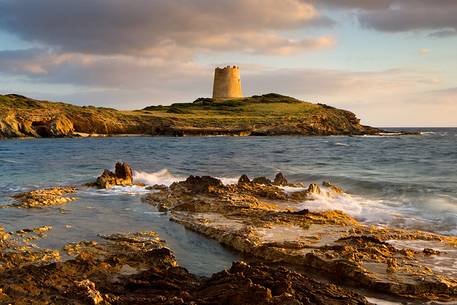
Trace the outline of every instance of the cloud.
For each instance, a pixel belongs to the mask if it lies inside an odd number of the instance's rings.
[[[354,9],[374,10],[383,9],[388,9],[391,5],[395,3],[396,0],[368,0],[370,1],[364,0],[315,0],[311,2],[317,6],[321,5],[320,6],[333,8]]]
[[[273,70],[256,71],[253,73],[247,73],[243,78],[246,84],[245,87],[250,90],[254,90],[254,88],[263,88],[263,92],[253,92],[256,93],[262,93],[268,90],[285,94],[295,95],[314,100],[319,100],[323,97],[331,97],[332,101],[340,101],[347,100],[360,101],[364,103],[370,103],[371,101],[378,100],[383,97],[408,94],[416,92],[418,87],[423,88],[433,89],[440,85],[439,77],[432,72],[428,71],[408,69],[393,69],[377,71],[351,71],[320,69],[275,69]]]
[[[191,61],[185,62],[178,60],[173,61],[166,59],[120,55],[107,56],[75,53],[69,53],[63,54],[45,49],[32,49],[16,51],[0,51],[0,70],[3,74],[16,75],[21,75],[32,81],[38,81],[46,83],[75,84],[79,86],[122,89],[131,88],[141,89],[156,86],[169,86],[172,91],[173,87],[183,86],[186,81],[190,84],[198,78],[200,88],[204,82],[211,86],[212,67],[201,65]],[[242,66],[243,78],[247,89],[253,93],[255,88],[261,89],[263,94],[268,91],[278,91],[287,94],[301,94],[306,93],[312,95],[327,94],[342,95],[355,94],[359,95],[372,92],[383,95],[389,92],[397,92],[403,88],[407,90],[413,88],[419,84],[423,87],[428,85],[433,86],[437,85],[437,76],[427,71],[420,71],[396,69],[370,72],[299,68],[293,69],[270,69],[260,66]]]
[[[432,31],[429,35],[432,37],[443,38],[457,35],[457,5],[457,1],[453,0],[441,0],[437,1],[427,0],[310,0],[307,2],[311,3],[318,9],[351,11],[358,20],[361,26],[378,31],[392,33],[414,31]]]
[[[210,70],[195,63],[177,60],[173,61],[168,59],[136,57],[121,55],[114,55],[108,56],[74,53],[62,53],[51,51],[47,49],[31,49],[29,50],[7,51],[0,51],[0,70],[3,75],[22,76],[26,80],[51,84],[66,84],[89,87],[100,88],[135,89],[145,89],[149,87],[158,86],[164,88],[178,85],[184,88],[200,77],[210,75]]]
[[[452,29],[448,30],[442,30],[430,33],[429,37],[443,38],[455,36],[457,36],[457,29]]]
[[[27,41],[31,41],[69,53],[100,54],[146,55],[161,56],[189,58],[193,50],[205,49],[219,51],[228,51],[247,50],[251,53],[287,54],[283,49],[303,50],[316,48],[316,46],[333,46],[328,37],[301,37],[295,41],[281,36],[283,31],[295,30],[314,23],[322,22],[322,18],[313,5],[299,0],[195,0],[191,1],[171,0],[137,0],[133,2],[122,0],[84,0],[72,1],[50,0],[0,0],[0,28],[18,36]]]
[[[429,54],[430,52],[431,51],[427,48],[422,48],[420,49],[419,50],[419,54],[423,56],[425,56]]]
[[[453,106],[457,109],[457,87],[448,88],[424,92],[421,94],[422,98],[418,100],[412,101],[410,102],[418,103],[418,102],[426,104],[430,104],[437,105],[435,104]],[[457,117],[456,120],[457,122]]]
[[[139,109],[149,105],[191,101],[198,97],[211,95],[212,85],[212,67],[191,62],[172,61],[155,58],[139,58],[122,55],[101,56],[75,53],[60,54],[47,50],[33,49],[19,52],[0,52],[0,71],[6,75],[22,75],[22,79],[14,83],[24,82],[24,88],[28,88],[27,82],[33,84],[37,90],[48,87],[47,91],[30,91],[14,90],[18,93],[52,100],[61,100],[84,105],[93,104],[124,109]],[[455,114],[457,110],[457,88],[442,90],[441,76],[432,71],[413,69],[395,69],[376,71],[351,71],[324,69],[277,69],[256,65],[241,65],[243,87],[246,95],[276,92],[314,102],[320,102],[347,109],[356,112],[364,123],[378,126],[415,125],[457,125]],[[64,92],[58,90],[59,86],[70,86],[76,89],[69,88]]]
[[[384,32],[400,32],[420,30],[438,30],[434,36],[439,37],[443,37],[457,29],[457,1],[451,0],[432,1],[426,0],[406,0],[376,1],[373,3],[378,3],[379,7],[373,7],[361,6],[353,3],[352,8],[358,8],[363,9],[356,13],[359,21],[362,26]],[[356,1],[347,1],[349,2],[358,2]]]

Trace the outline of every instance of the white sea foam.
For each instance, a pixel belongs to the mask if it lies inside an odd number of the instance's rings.
[[[299,187],[285,186],[279,186],[279,188],[283,189],[285,193],[292,193],[306,190],[308,188],[303,187]]]
[[[423,202],[414,201],[413,203],[401,197],[387,199],[366,198],[368,197],[349,194],[338,194],[325,187],[321,187],[321,194],[310,194],[312,200],[306,200],[298,208],[314,211],[318,211],[339,210],[348,214],[362,222],[377,225],[387,225],[433,231],[448,235],[457,235],[457,206],[455,198],[447,196],[435,196],[431,198],[422,198]],[[282,187],[286,193],[290,193],[304,190],[306,188]]]
[[[237,184],[239,178],[222,177],[215,177],[220,180],[221,180],[224,185]]]
[[[172,183],[186,180],[188,177],[174,175],[167,169],[163,169],[159,171],[151,173],[140,171],[134,171],[133,177],[134,181],[139,183],[143,183],[148,186],[155,185],[160,184],[158,185],[163,185],[170,186]],[[215,177],[220,180],[221,180],[224,185],[235,184],[238,182],[238,178],[234,177]]]
[[[113,186],[112,188],[108,189],[90,189],[80,192],[83,193],[99,196],[103,196],[124,195],[134,195],[143,194],[151,191],[147,190],[146,187],[141,186],[137,186],[133,185],[135,186]]]
[[[338,142],[334,144],[337,146],[347,146],[348,147],[352,145],[345,143]]]
[[[371,303],[378,305],[391,305],[404,304],[401,302],[394,302],[380,299],[371,297],[366,297],[367,300]]]
[[[375,200],[364,198],[360,196],[352,195],[346,193],[342,194],[338,194],[329,190],[328,188],[321,186],[321,194],[311,194],[311,200],[304,201],[300,206],[300,208],[312,211],[318,211],[339,210],[348,214],[358,219],[363,222],[375,224],[387,224],[392,222],[398,218],[402,218],[402,213],[385,204],[382,200]],[[303,187],[281,187],[287,193],[291,193],[308,189]]]
[[[11,163],[17,164],[21,163],[25,163],[20,161],[9,159],[0,159],[0,162]]]
[[[447,136],[448,134],[448,132],[442,131],[439,132],[435,131],[421,131],[420,134],[423,135],[430,135]],[[457,137],[457,134],[456,135]]]
[[[302,203],[299,208],[315,211],[339,210],[348,214],[363,222],[378,225],[391,225],[403,227],[430,230],[450,235],[457,235],[457,206],[455,198],[451,198],[436,196],[429,198],[423,198],[412,203],[410,198],[402,198],[402,195],[387,199],[372,198],[344,193],[345,194],[337,194],[331,191],[327,188],[321,186],[321,194],[311,194],[312,200],[307,200]],[[142,171],[134,171],[134,182],[143,183],[147,186],[159,184],[169,186],[173,183],[185,180],[188,177],[175,175],[166,169],[163,169],[159,171],[150,173]],[[115,187],[110,190],[105,190],[97,191],[97,195],[128,194],[134,195],[144,193],[149,191],[144,187],[134,186],[132,187]],[[306,187],[288,187],[281,187],[286,193],[290,193],[307,190]],[[218,177],[225,185],[237,183],[238,178],[232,177]]]
[[[187,179],[185,177],[177,176],[172,175],[167,169],[163,169],[159,171],[151,173],[140,171],[134,171],[133,178],[136,183],[143,183],[148,186],[155,185],[164,185],[169,186],[173,183]]]

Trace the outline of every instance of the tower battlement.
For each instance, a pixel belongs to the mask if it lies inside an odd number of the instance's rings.
[[[214,76],[213,93],[213,99],[225,100],[226,99],[239,98],[243,97],[242,89],[241,86],[240,71],[239,67],[235,66],[227,66],[223,68],[216,67]]]

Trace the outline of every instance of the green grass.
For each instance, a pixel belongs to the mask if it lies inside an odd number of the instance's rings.
[[[200,98],[192,103],[176,103],[169,106],[150,106],[143,109],[143,112],[158,116],[173,117],[177,116],[190,119],[203,118],[207,119],[212,118],[219,120],[224,120],[224,118],[235,118],[238,120],[243,117],[257,117],[260,119],[265,117],[298,115],[302,116],[311,114],[322,107],[318,105],[304,102],[294,98],[271,93],[264,95],[223,101],[213,100],[209,98]]]
[[[52,118],[63,116],[71,120],[79,131],[90,133],[137,133],[150,132],[160,127],[172,128],[176,130],[189,130],[193,128],[199,128],[209,130],[250,130],[259,131],[281,129],[285,132],[292,130],[307,132],[307,128],[315,128],[317,121],[326,126],[349,126],[355,120],[345,112],[326,105],[309,103],[290,97],[277,94],[268,94],[264,95],[223,101],[206,98],[200,98],[191,103],[176,103],[169,106],[150,106],[141,110],[125,111],[109,108],[89,106],[79,106],[63,103],[56,103],[31,99],[17,95],[0,96],[0,119],[13,112],[19,122],[34,121],[42,118],[46,121]],[[326,133],[328,129],[324,129]]]

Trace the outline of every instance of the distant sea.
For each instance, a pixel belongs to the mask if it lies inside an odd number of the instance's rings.
[[[457,236],[457,128],[416,128],[422,134],[415,136],[247,137],[186,137],[182,138],[160,137],[29,139],[0,141],[0,205],[11,203],[10,195],[18,192],[55,185],[80,184],[93,180],[105,168],[113,168],[115,161],[126,161],[134,168],[136,180],[149,184],[170,184],[191,175],[212,175],[220,178],[226,183],[235,182],[241,174],[272,177],[280,171],[291,181],[307,183],[329,181],[342,187],[349,194],[336,198],[318,196],[312,201],[303,202],[302,207],[314,210],[339,209],[366,223],[424,230]],[[109,190],[86,190],[78,193],[79,200],[63,206],[63,211],[55,207],[37,210],[0,209],[0,225],[9,230],[46,225],[53,226],[48,238],[40,242],[42,246],[59,247],[69,241],[98,238],[97,233],[105,233],[147,230],[157,231],[176,253],[181,263],[196,273],[209,274],[227,266],[237,255],[218,244],[168,221],[167,215],[142,202],[140,195],[147,191],[139,186]]]

